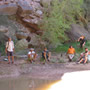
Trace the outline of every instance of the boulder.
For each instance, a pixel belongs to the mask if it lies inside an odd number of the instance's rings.
[[[34,46],[40,45],[39,44],[39,40],[38,42],[39,37],[35,34],[34,33],[30,33],[31,40],[29,44],[33,45]]]
[[[25,25],[29,28],[30,32],[33,32],[38,34],[38,31],[40,31],[40,29],[38,25],[41,19],[41,18],[31,15],[25,17],[21,20],[24,22],[24,26]],[[41,33],[40,32],[40,34],[41,34]]]
[[[7,33],[8,32],[8,28],[1,25],[0,28],[0,32]]]
[[[44,48],[46,46],[46,42],[43,42],[40,37],[41,36],[39,36],[34,33],[30,33],[31,40],[30,41],[28,47],[29,48],[34,47],[32,48],[37,47],[39,49]]]
[[[36,13],[37,18],[38,17],[42,17],[43,13],[41,10],[37,10]]]
[[[11,4],[12,3],[18,2],[18,0],[10,0]]]
[[[0,44],[3,43],[4,43],[8,40],[8,36],[7,36],[2,32],[0,32]]]
[[[40,3],[40,0],[34,0],[32,1]]]
[[[28,48],[28,41],[25,39],[24,39],[17,41],[17,43],[15,45],[15,47],[16,51],[23,50]]]
[[[16,31],[16,36],[18,40],[25,39],[27,38],[29,34],[27,33],[18,31],[17,33]]]
[[[42,9],[42,5],[41,7],[40,3],[32,1],[30,4],[30,6],[32,6],[34,11],[39,10],[37,9]]]
[[[11,15],[16,14],[18,8],[16,4],[15,3],[12,3],[8,4],[0,5],[0,15]]]
[[[18,28],[16,24],[10,20],[9,19],[7,15],[0,15],[0,33],[3,32],[5,36],[11,37],[13,40],[16,40],[15,33],[17,29],[18,31]]]
[[[39,0],[19,0],[18,3],[18,9],[17,14],[20,18],[22,22],[23,22],[25,26],[29,28],[30,32],[39,33],[38,31],[40,30],[39,26],[38,25],[41,20],[41,19],[43,15],[43,13],[41,9],[42,8],[39,2]]]
[[[41,6],[46,7],[50,6],[52,0],[40,0],[40,2]]]
[[[18,9],[17,14],[20,15],[26,14],[30,14],[33,10],[32,5],[31,7],[29,3],[26,2],[28,1],[20,0],[18,2]]]
[[[8,32],[8,28],[3,26],[0,26],[0,43],[6,42],[8,40],[8,36],[5,34]]]
[[[24,16],[23,21],[31,24],[38,24],[38,20],[39,22],[38,18],[31,19],[27,17],[25,17]]]
[[[70,30],[67,32],[66,32],[68,36],[70,39],[70,40],[74,41],[72,40],[76,40],[82,35],[84,35],[87,40],[90,40],[90,32],[84,28],[84,27],[77,24],[72,24],[71,26],[71,30]]]

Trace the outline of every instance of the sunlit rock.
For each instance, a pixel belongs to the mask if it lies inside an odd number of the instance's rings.
[[[18,8],[16,4],[14,3],[9,3],[11,4],[0,5],[0,14],[3,15],[3,14],[6,15],[11,15],[16,14]]]

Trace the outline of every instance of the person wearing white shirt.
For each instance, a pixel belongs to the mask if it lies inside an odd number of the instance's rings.
[[[14,58],[13,54],[14,50],[14,42],[10,39],[12,38],[8,38],[8,42],[6,42],[6,47],[5,51],[6,51],[8,58],[8,62],[9,60],[8,64],[10,64],[10,55],[12,58],[12,65],[14,62]]]
[[[31,64],[33,60],[34,61],[36,59],[37,55],[34,50],[32,47],[28,53],[28,60],[30,60]]]

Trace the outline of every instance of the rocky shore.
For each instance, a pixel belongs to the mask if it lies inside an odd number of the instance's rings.
[[[27,61],[26,59],[28,58],[20,58],[20,57],[15,59],[15,63],[13,64],[6,64],[9,62],[5,61],[4,60],[5,57],[1,57],[0,60],[0,78],[15,77],[21,76],[23,75],[31,78],[38,79],[36,78],[41,79],[56,80],[60,80],[61,76],[65,73],[69,72],[82,71],[89,70],[90,68],[90,63],[83,65],[85,64],[77,64],[74,62],[69,62],[68,63],[67,58],[64,63],[60,63],[56,61],[50,60],[50,62],[48,63],[43,64],[42,61],[41,63],[39,58],[37,61],[36,61],[32,63],[28,62]]]

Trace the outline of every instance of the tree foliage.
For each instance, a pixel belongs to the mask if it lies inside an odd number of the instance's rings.
[[[44,13],[42,26],[41,24],[40,28],[44,30],[44,32],[42,36],[42,39],[49,42],[49,43],[54,44],[66,41],[67,39],[68,41],[68,38],[66,34],[65,33],[66,30],[70,29],[70,26],[71,24],[76,22],[76,18],[75,18],[77,14],[80,15],[82,14],[82,6],[81,8],[83,1],[84,0],[63,0],[61,1],[57,0],[53,0],[53,1],[51,5],[51,7],[50,5]]]

